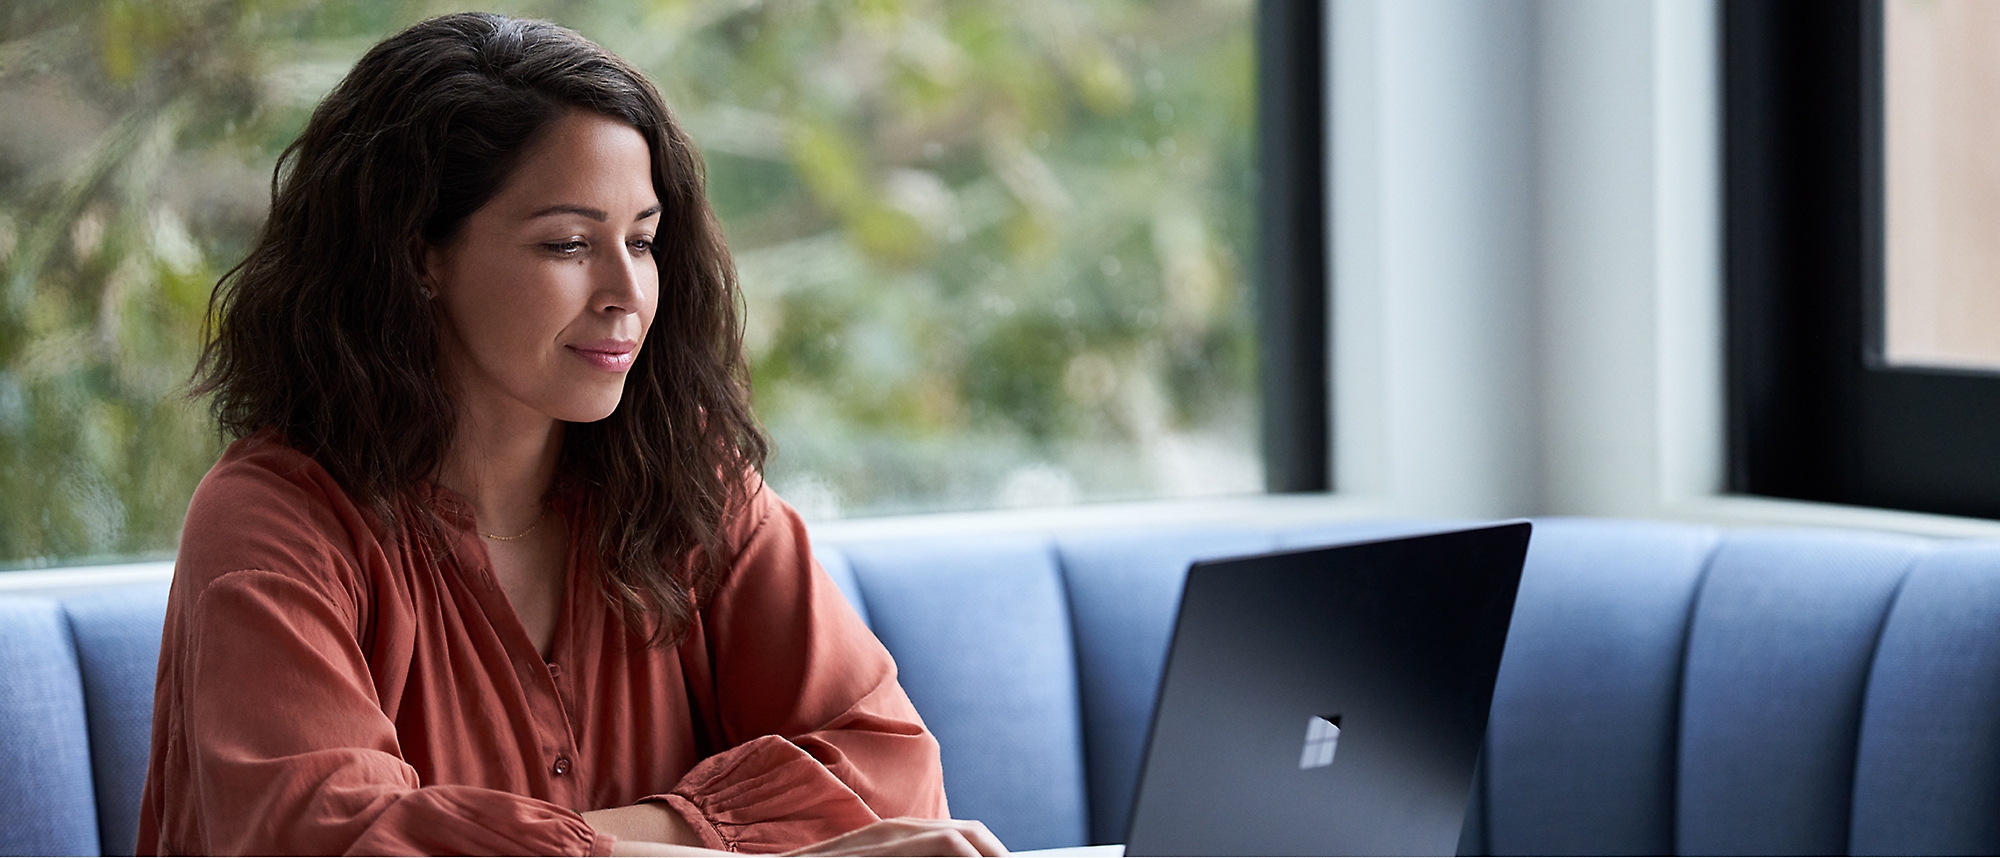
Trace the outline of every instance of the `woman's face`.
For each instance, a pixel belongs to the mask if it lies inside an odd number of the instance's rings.
[[[619,404],[625,379],[644,341],[658,304],[658,274],[652,247],[661,209],[651,180],[651,156],[646,140],[631,126],[589,111],[573,109],[547,128],[497,194],[467,219],[454,241],[427,254],[427,267],[444,317],[443,360],[466,418],[477,420],[535,419],[537,415],[559,421],[588,422],[606,418]]]

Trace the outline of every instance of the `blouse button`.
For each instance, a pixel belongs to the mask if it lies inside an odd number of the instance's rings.
[[[551,661],[547,666],[552,677],[560,677],[562,671],[560,665]]]
[[[559,757],[554,761],[553,768],[554,775],[560,776],[564,775],[570,770],[570,760],[566,757]]]

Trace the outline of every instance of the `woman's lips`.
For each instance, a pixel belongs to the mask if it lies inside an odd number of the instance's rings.
[[[627,370],[632,366],[637,354],[637,343],[623,340],[601,340],[588,342],[570,344],[566,346],[574,354],[592,366],[605,371],[620,372]]]

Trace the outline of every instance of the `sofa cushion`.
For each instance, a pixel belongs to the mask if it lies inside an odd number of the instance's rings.
[[[168,585],[164,583],[118,588],[63,600],[75,643],[86,705],[98,816],[99,840],[105,854],[131,854],[135,848],[140,795],[149,755],[154,691]]]
[[[1855,776],[1851,848],[1854,854],[2000,854],[2000,546],[1985,544],[1944,550],[1920,560],[1903,585],[1884,627],[1870,676]]]
[[[824,545],[814,545],[813,552],[815,558],[833,581],[864,624],[872,624],[854,572],[844,553],[835,547]]]
[[[101,854],[85,710],[77,657],[61,607],[53,600],[0,596],[0,726],[0,832],[6,836],[1,848],[10,854],[43,855],[88,855]]]
[[[1897,586],[1928,543],[1919,540],[1846,532],[1752,532],[1730,536],[1719,546],[1699,595],[1690,630],[1682,709],[1676,851],[1685,854],[1846,854],[1862,703],[1877,638]]]
[[[1676,714],[1680,700],[1681,664],[1689,610],[1718,534],[1710,528],[1672,524],[1554,519],[1537,521],[1497,682],[1482,765],[1485,779],[1485,846],[1494,854],[1672,854]]]
[[[1057,540],[1076,643],[1088,761],[1091,843],[1106,844],[1123,841],[1153,708],[1188,566],[1195,560],[1258,553],[1272,549],[1272,535],[1253,530],[1135,531],[1067,537]]]
[[[1066,596],[1052,548],[1044,538],[912,540],[840,545],[852,567],[875,632],[896,658],[903,687],[942,746],[945,785],[955,813],[978,817],[1012,849],[1028,849],[1081,844],[1088,837],[1083,750],[1075,658]]]

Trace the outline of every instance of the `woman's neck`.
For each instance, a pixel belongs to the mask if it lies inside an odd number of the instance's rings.
[[[481,419],[482,415],[462,414],[457,432],[440,474],[442,485],[466,498],[472,505],[480,528],[486,533],[506,534],[532,527],[543,514],[545,499],[559,462],[564,424],[541,415],[526,419]]]

